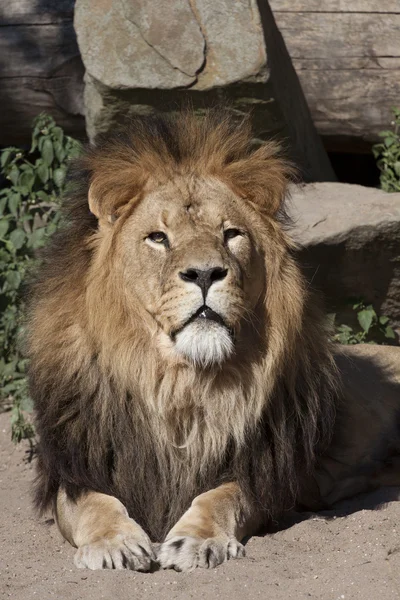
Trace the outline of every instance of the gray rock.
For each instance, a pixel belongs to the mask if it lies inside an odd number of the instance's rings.
[[[314,121],[327,146],[337,152],[369,152],[371,143],[380,140],[378,132],[388,129],[392,116],[392,106],[399,106],[400,86],[400,55],[399,51],[400,7],[399,0],[387,0],[379,3],[374,0],[332,0],[325,2],[318,0],[270,0],[270,4],[291,56],[313,116]]]
[[[267,81],[266,58],[263,35],[255,0],[238,0],[233,4],[228,0],[197,0],[191,3],[187,0],[148,2],[144,0],[115,0],[111,2],[98,2],[94,0],[77,0],[75,12],[75,23],[80,47],[88,74],[98,82],[113,89],[135,88],[162,89],[174,89],[184,87],[195,89],[208,89],[253,77],[263,81]]]
[[[322,290],[330,308],[341,311],[350,298],[360,298],[373,305],[379,314],[389,316],[396,327],[400,327],[400,193],[389,194],[380,190],[356,185],[333,183],[317,183],[294,188],[292,193],[291,210],[295,225],[292,235],[303,247],[300,256],[312,287]]]
[[[66,133],[81,138],[85,136],[85,123],[83,113],[83,81],[84,69],[80,56],[73,24],[74,0],[41,0],[37,2],[30,0],[0,0],[0,146],[29,145],[33,119],[42,112],[50,113]]]
[[[147,88],[174,88],[191,85],[195,82],[197,70],[201,68],[204,58],[203,52],[204,40],[196,20],[186,0],[181,0],[164,6],[159,2],[147,3],[147,16],[140,0],[127,2],[120,0],[109,2],[98,2],[94,0],[82,0],[75,5],[75,25],[81,52],[87,72],[94,80],[112,89]],[[175,29],[175,42],[179,20],[185,33],[181,40],[180,50],[182,59],[178,60],[173,48],[174,44],[173,34]]]
[[[82,58],[86,69],[85,101],[87,130],[92,142],[99,133],[106,133],[124,124],[137,114],[147,114],[157,110],[169,111],[188,104],[200,112],[209,106],[228,103],[238,116],[252,111],[256,137],[263,139],[272,136],[289,137],[293,154],[311,180],[334,180],[335,176],[312,122],[301,88],[280,34],[277,30],[267,0],[263,0],[266,15],[260,15],[256,0],[159,0],[151,2],[144,0],[76,0],[74,23]],[[274,81],[273,70],[278,74]]]

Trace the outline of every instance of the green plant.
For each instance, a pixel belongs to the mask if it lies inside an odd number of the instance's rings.
[[[382,131],[379,135],[383,138],[382,142],[374,145],[372,149],[374,156],[377,160],[377,166],[381,172],[380,177],[381,188],[388,192],[400,192],[400,110],[393,107],[394,121],[392,122],[393,130],[388,130]]]
[[[1,402],[12,405],[12,438],[17,442],[25,438],[32,439],[34,432],[31,423],[25,419],[25,411],[31,410],[25,375],[27,363],[20,353],[19,341],[23,329],[22,312],[23,307],[20,297],[21,285],[28,269],[32,267],[36,250],[42,247],[57,228],[60,219],[59,196],[64,190],[68,161],[79,154],[81,144],[65,135],[50,116],[43,114],[37,117],[33,123],[32,142],[30,149],[26,151],[12,147],[3,149],[0,154],[0,176],[3,180],[0,195],[0,365]]]
[[[386,316],[378,316],[372,305],[366,305],[364,302],[360,301],[352,305],[352,309],[355,311],[356,321],[356,325],[336,324],[336,314],[329,315],[334,326],[334,331],[333,340],[338,343],[350,345],[365,343],[387,343],[396,339],[395,333],[389,323],[389,318]]]

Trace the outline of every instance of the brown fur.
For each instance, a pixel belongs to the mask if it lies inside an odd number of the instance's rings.
[[[334,418],[337,375],[321,317],[293,257],[293,245],[284,232],[284,195],[291,171],[270,143],[253,151],[248,123],[235,124],[225,115],[211,113],[201,121],[186,113],[174,119],[139,119],[126,136],[116,137],[88,150],[74,172],[73,191],[63,204],[68,224],[54,237],[32,290],[28,331],[31,393],[35,403],[37,428],[40,438],[36,501],[39,509],[47,509],[62,485],[69,498],[77,498],[86,489],[116,496],[153,540],[160,540],[185,511],[195,496],[225,482],[237,481],[247,501],[274,517],[295,503],[303,480],[313,472],[316,459],[330,440]],[[183,178],[220,181],[231,190],[248,222],[252,224],[251,235],[263,264],[264,291],[240,330],[236,354],[221,367],[201,368],[174,360],[157,345],[158,323],[126,289],[121,235],[145,196]],[[237,292],[237,305],[246,310],[244,294]]]

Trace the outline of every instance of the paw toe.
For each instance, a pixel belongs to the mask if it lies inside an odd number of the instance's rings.
[[[115,538],[109,539],[103,539],[91,544],[84,545],[77,550],[74,560],[75,564],[78,568],[87,568],[92,570],[103,569],[128,569],[140,571],[148,571],[156,557],[148,539],[138,541],[130,537],[116,536]]]
[[[220,564],[231,558],[239,558],[245,555],[244,547],[236,539],[218,538],[213,538],[203,539],[187,536],[175,536],[161,545],[158,554],[158,562],[162,568],[173,568],[178,571],[190,571],[197,567],[206,568],[214,568]]]
[[[205,568],[213,568],[232,558],[240,558],[245,556],[244,546],[235,539],[226,540],[217,538],[209,538],[203,542],[199,549],[198,556],[198,566]]]
[[[188,536],[176,536],[163,543],[159,549],[158,556],[158,561],[161,567],[165,569],[169,568],[173,568],[178,571],[189,571],[193,569],[197,566],[197,551],[201,541],[200,539]]]
[[[212,538],[205,540],[199,549],[199,555],[198,566],[204,568],[214,568],[227,560],[227,547],[225,543],[220,541],[216,539]]]
[[[241,558],[245,557],[246,554],[244,546],[239,542],[235,539],[231,539],[228,544],[227,553],[228,551],[228,559],[233,558]]]

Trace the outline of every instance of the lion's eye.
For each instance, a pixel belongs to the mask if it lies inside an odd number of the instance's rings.
[[[236,228],[230,228],[224,231],[224,238],[225,242],[234,238],[238,236],[242,235],[242,232]]]
[[[168,246],[168,238],[166,234],[160,231],[156,231],[158,232],[152,232],[152,233],[148,235],[148,239],[152,242],[158,244],[163,244],[167,246]]]

